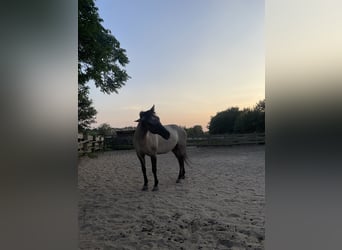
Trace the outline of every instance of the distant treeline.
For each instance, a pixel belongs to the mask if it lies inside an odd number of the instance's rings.
[[[242,133],[265,132],[265,100],[260,100],[253,109],[245,108],[241,110],[237,107],[231,107],[224,111],[218,112],[215,116],[211,117],[211,119],[208,125],[209,134],[223,134]]]
[[[215,135],[216,134],[233,134],[258,133],[265,133],[265,99],[260,101],[252,108],[245,108],[241,110],[237,107],[231,107],[226,110],[218,112],[215,116],[211,117],[210,121],[207,127],[208,132],[204,132],[201,125],[196,125],[189,128],[183,127],[187,131],[188,137],[200,137],[209,134]],[[105,136],[112,135],[116,134],[116,129],[112,128],[109,124],[105,123],[99,126],[99,127],[88,130],[87,133],[91,135],[100,135]],[[134,130],[136,127],[127,127],[123,129]]]
[[[254,108],[245,108],[241,110],[237,107],[232,107],[218,113],[212,117],[207,127],[209,132],[203,132],[202,126],[198,125],[188,128],[184,127],[189,137],[200,137],[209,134],[215,135],[216,134],[236,134],[259,133],[265,133],[265,99],[260,101],[256,104]]]

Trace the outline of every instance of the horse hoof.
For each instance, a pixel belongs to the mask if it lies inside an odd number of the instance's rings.
[[[147,191],[148,190],[148,186],[143,186],[142,191]]]
[[[180,183],[180,178],[178,178],[176,182],[176,183]]]
[[[152,190],[153,191],[158,191],[159,190],[158,186],[154,186]]]

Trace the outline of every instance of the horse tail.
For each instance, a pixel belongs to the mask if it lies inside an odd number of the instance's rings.
[[[183,157],[184,161],[185,162],[187,166],[191,166],[192,164],[192,162],[189,158],[186,152],[185,153]]]
[[[184,163],[185,162],[187,166],[191,166],[192,164],[192,163],[188,157],[187,155],[184,159]]]
[[[187,139],[187,134],[185,130],[184,129],[185,135],[185,141],[184,145],[185,143],[184,148],[185,146],[184,153],[184,162],[185,162],[187,166],[189,166],[193,165],[193,163],[189,158],[187,152],[187,147],[186,143]]]

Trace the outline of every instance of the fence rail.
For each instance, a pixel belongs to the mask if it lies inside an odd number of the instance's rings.
[[[197,147],[206,146],[228,146],[237,145],[260,144],[265,144],[265,133],[251,133],[249,134],[234,134],[214,135],[210,135],[199,137],[188,138],[187,143],[188,146],[199,146]],[[111,150],[128,149],[133,149],[133,136],[127,136],[123,137],[105,137],[105,149]]]
[[[265,144],[265,134],[263,133],[252,133],[250,134],[231,134],[217,135],[213,135],[202,137],[192,138],[188,138],[187,143],[188,146],[227,146],[236,145],[257,144]]]
[[[104,149],[104,138],[101,136],[92,136],[88,135],[78,134],[78,153],[82,155],[83,154],[99,151]]]

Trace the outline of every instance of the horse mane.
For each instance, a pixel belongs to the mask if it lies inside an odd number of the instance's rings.
[[[141,111],[139,114],[140,118],[143,116],[155,116],[159,118],[156,113],[155,111],[149,110],[147,111]]]

